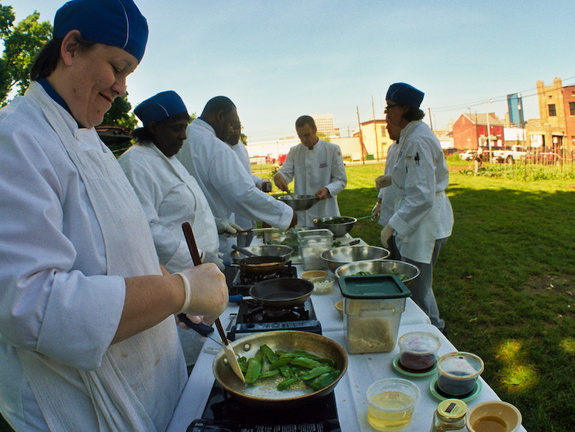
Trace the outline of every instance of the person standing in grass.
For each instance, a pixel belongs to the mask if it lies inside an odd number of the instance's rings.
[[[381,244],[388,249],[394,241],[402,261],[416,265],[421,272],[410,287],[413,299],[431,319],[432,324],[443,332],[446,324],[440,317],[432,286],[433,280],[433,268],[443,247],[451,233],[454,220],[450,202],[445,192],[449,182],[448,168],[439,142],[427,124],[423,123],[424,112],[419,108],[424,96],[423,92],[406,83],[394,83],[389,87],[386,97],[386,116],[387,128],[390,138],[398,141],[391,157],[385,162],[389,166],[386,172],[388,177],[379,179],[380,185],[389,187],[389,193],[382,194],[382,214],[388,214],[379,222],[384,226],[381,232]]]

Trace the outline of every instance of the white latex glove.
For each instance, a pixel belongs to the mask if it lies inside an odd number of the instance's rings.
[[[389,175],[383,175],[378,177],[377,177],[375,181],[376,187],[378,190],[389,186],[392,184],[392,177]]]
[[[229,298],[228,290],[223,273],[219,271],[216,265],[212,264],[203,264],[201,265],[187,269],[182,272],[176,273],[183,279],[183,283],[185,294],[185,299],[183,305],[178,313],[184,313],[188,315],[204,316],[204,322],[208,321],[207,317],[213,318],[214,321],[227,307]]]
[[[387,249],[389,248],[389,242],[394,232],[394,229],[388,224],[386,224],[382,230],[380,235],[382,246]]]
[[[219,235],[232,236],[236,236],[238,231],[243,231],[243,229],[235,223],[225,219],[215,218],[216,225]]]
[[[202,264],[211,263],[216,264],[219,270],[223,272],[225,270],[225,266],[221,257],[220,253],[215,253],[207,251],[203,251],[201,255],[201,260]]]
[[[372,213],[373,219],[379,219],[381,211],[381,203],[379,202],[377,202],[374,206],[372,210]]]

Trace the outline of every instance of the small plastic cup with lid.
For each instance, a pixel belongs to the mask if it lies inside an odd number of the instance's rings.
[[[463,397],[473,392],[475,388],[477,380],[484,368],[484,364],[481,358],[474,354],[465,352],[451,352],[440,357],[437,363],[438,375],[437,386],[441,392],[447,395],[457,397]]]
[[[398,344],[400,349],[399,365],[408,372],[421,373],[429,371],[435,367],[437,360],[436,354],[441,345],[439,337],[430,332],[411,332],[405,334],[399,338]]]

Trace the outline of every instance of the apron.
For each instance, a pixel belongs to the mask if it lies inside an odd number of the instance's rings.
[[[185,383],[185,368],[173,317],[169,317],[161,323],[124,341],[110,346],[103,357],[101,367],[94,370],[78,370],[34,352],[21,351],[25,372],[30,378],[30,385],[50,430],[151,431],[166,428]],[[37,83],[32,83],[27,94],[39,103],[50,124],[57,133],[70,158],[76,166],[83,181],[100,226],[105,247],[108,274],[126,277],[161,273],[150,230],[144,213],[132,188],[112,153],[102,144],[94,130],[78,129],[75,137],[67,124],[60,109]],[[57,387],[63,383],[79,386],[89,399],[79,401]],[[147,394],[152,389],[155,394]]]

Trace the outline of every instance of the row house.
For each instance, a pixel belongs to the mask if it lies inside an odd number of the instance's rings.
[[[482,114],[463,114],[454,122],[452,127],[453,137],[453,145],[456,149],[461,150],[471,149],[474,150],[479,147],[485,148],[497,146],[502,146],[505,139],[504,134],[505,123],[500,119],[496,117],[494,113]]]

